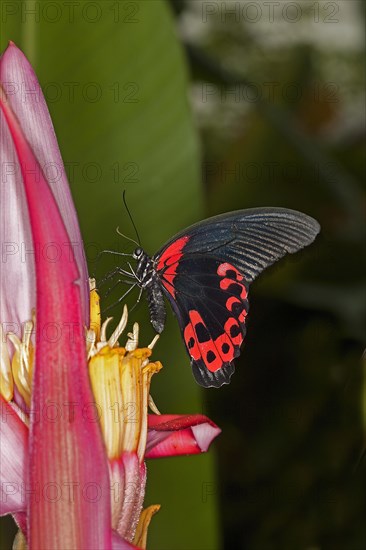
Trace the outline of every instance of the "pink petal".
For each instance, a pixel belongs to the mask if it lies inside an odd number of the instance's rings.
[[[44,254],[37,254],[36,259],[37,304],[36,349],[31,410],[28,492],[28,543],[30,550],[41,548],[102,548],[107,550],[111,548],[111,522],[109,478],[105,451],[93,404],[93,398],[88,379],[85,348],[84,323],[78,267],[73,257],[61,256],[58,262],[51,262]],[[22,171],[34,244],[41,249],[51,241],[58,246],[69,243],[69,237],[51,190],[8,102],[1,93],[0,105],[11,133]]]
[[[112,550],[139,550],[139,548],[133,545],[120,537],[118,533],[114,532],[112,534]]]
[[[110,472],[112,503],[112,527],[125,539],[132,540],[134,536],[142,508],[145,493],[146,477],[146,468],[144,463],[140,464],[137,454],[133,452],[124,452],[119,459],[110,461]]]
[[[22,532],[27,539],[27,516],[25,512],[18,512],[14,514],[13,513],[13,518],[15,521],[18,527]]]
[[[1,515],[23,511],[26,509],[26,502],[23,488],[26,475],[26,461],[28,457],[28,429],[10,404],[5,401],[0,394],[0,481],[1,485],[0,514]]]
[[[62,251],[63,255],[70,254],[74,251],[80,274],[81,297],[84,322],[88,325],[89,313],[88,301],[89,297],[86,262],[77,218],[62,160],[48,109],[36,76],[26,56],[11,42],[0,60],[0,81],[7,94],[10,105],[16,115],[26,138],[47,178],[68,231],[69,238],[57,248],[50,238],[41,252],[51,258]],[[20,335],[21,324],[31,318],[31,311],[35,306],[35,283],[34,248],[20,166],[8,129],[0,113],[0,146],[2,165],[0,197],[2,212],[0,227],[0,237],[5,255],[2,267],[2,280],[0,300],[0,320],[8,325],[8,329]],[[37,184],[41,174],[37,174],[35,178]],[[30,170],[31,166],[25,165],[25,169]]]
[[[212,421],[205,416],[201,415],[149,415],[148,422],[148,432],[146,452],[146,458],[153,458],[182,455],[187,454],[196,454],[207,451],[212,441],[222,431]]]

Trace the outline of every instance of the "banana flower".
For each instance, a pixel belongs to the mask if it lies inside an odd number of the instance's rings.
[[[114,549],[145,548],[148,524],[159,506],[153,505],[143,509],[146,479],[145,458],[205,452],[221,430],[204,415],[170,415],[148,414],[150,383],[152,376],[162,368],[161,363],[149,361],[156,339],[146,347],[139,347],[139,326],[135,323],[124,338],[124,347],[118,343],[128,323],[126,306],[117,328],[108,336],[108,320],[101,324],[98,295],[93,283],[89,284],[84,251],[77,218],[51,119],[40,87],[32,67],[19,49],[11,42],[0,60],[0,86],[1,216],[0,231],[2,256],[0,299],[0,515],[12,514],[20,529],[13,548],[45,549]]]

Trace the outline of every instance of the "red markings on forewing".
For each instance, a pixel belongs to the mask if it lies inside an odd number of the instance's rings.
[[[188,241],[190,237],[188,235],[180,238],[175,241],[169,246],[167,248],[163,253],[159,259],[158,266],[157,264],[157,269],[160,270],[167,266],[169,266],[177,262],[182,256],[182,250]]]
[[[190,322],[186,326],[184,330],[184,339],[190,355],[195,361],[202,360],[209,371],[214,372],[220,369],[224,364],[232,361],[235,356],[235,349],[234,345],[238,341],[236,331],[233,338],[225,332],[218,336],[214,341],[211,337],[207,327],[198,311],[192,309],[189,313]],[[199,341],[199,328],[206,339],[203,341]],[[239,326],[236,320],[232,319],[237,326]]]
[[[183,236],[172,243],[163,253],[159,259],[157,266],[157,272],[162,271],[161,276],[162,283],[168,292],[175,298],[174,280],[177,274],[177,270],[179,262],[183,255],[183,249],[190,237],[188,236]]]

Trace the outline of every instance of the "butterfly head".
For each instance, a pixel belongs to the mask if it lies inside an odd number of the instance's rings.
[[[133,252],[133,258],[138,261],[141,260],[144,255],[144,252],[142,248],[141,247],[137,247]]]

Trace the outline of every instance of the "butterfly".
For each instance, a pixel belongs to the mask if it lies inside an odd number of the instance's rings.
[[[118,267],[107,277],[118,273],[128,277],[130,288],[119,301],[136,286],[140,288],[140,295],[145,290],[152,326],[159,335],[164,329],[166,317],[165,298],[169,301],[178,321],[185,346],[190,357],[193,374],[198,384],[207,387],[218,387],[229,383],[234,370],[234,361],[240,354],[240,349],[246,334],[245,324],[249,307],[248,298],[249,286],[263,270],[287,254],[294,253],[313,242],[320,229],[318,222],[309,216],[297,211],[281,208],[255,208],[218,215],[192,225],[169,240],[152,258],[139,245],[132,254],[138,266],[130,272]]]

